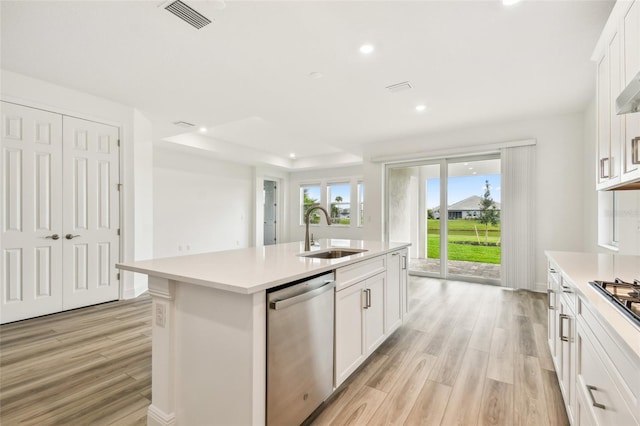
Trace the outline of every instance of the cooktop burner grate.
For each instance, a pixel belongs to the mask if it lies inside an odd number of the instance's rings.
[[[636,280],[632,283],[621,280],[617,278],[613,281],[595,281],[588,283],[592,286],[607,298],[620,310],[632,320],[636,325],[640,326],[640,281]]]

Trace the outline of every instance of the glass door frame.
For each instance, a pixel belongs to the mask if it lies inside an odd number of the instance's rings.
[[[479,161],[497,159],[501,161],[501,151],[492,151],[483,154],[450,156],[439,158],[389,163],[385,163],[384,178],[384,210],[385,218],[390,218],[389,203],[389,169],[416,167],[435,165],[440,165],[440,270],[439,274],[431,272],[408,269],[411,275],[480,283],[498,285],[502,286],[502,279],[497,279],[450,274],[448,270],[448,180],[449,164],[454,163]],[[422,204],[424,195],[420,189],[420,212],[424,211],[424,215],[420,214],[418,229],[422,229],[427,216],[426,209]],[[389,222],[384,220],[384,232],[385,240],[389,242]],[[426,238],[428,230],[426,230],[419,235]],[[415,247],[419,256],[420,247]],[[419,188],[424,184],[421,181]],[[503,256],[501,254],[501,265]]]

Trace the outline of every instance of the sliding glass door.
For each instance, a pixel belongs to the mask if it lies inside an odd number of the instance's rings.
[[[500,226],[501,175],[499,154],[478,157],[444,159],[436,161],[387,166],[387,231],[389,241],[408,241],[412,243],[410,250],[410,274],[496,283],[500,282],[501,243]]]

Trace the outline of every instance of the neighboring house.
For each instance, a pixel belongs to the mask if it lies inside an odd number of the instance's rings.
[[[448,206],[448,219],[473,219],[480,216],[480,205],[482,198],[476,195],[474,195]],[[432,209],[434,219],[440,219],[440,207],[438,206]],[[501,207],[500,203],[494,201],[496,209],[499,211]]]

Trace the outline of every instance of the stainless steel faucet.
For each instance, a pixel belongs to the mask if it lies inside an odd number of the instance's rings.
[[[330,218],[328,211],[324,208],[320,206],[311,206],[307,211],[305,215],[305,222],[306,226],[305,235],[305,246],[304,251],[310,251],[310,246],[309,227],[310,215],[314,210],[318,209],[323,211],[325,215],[328,226],[332,224]]]

